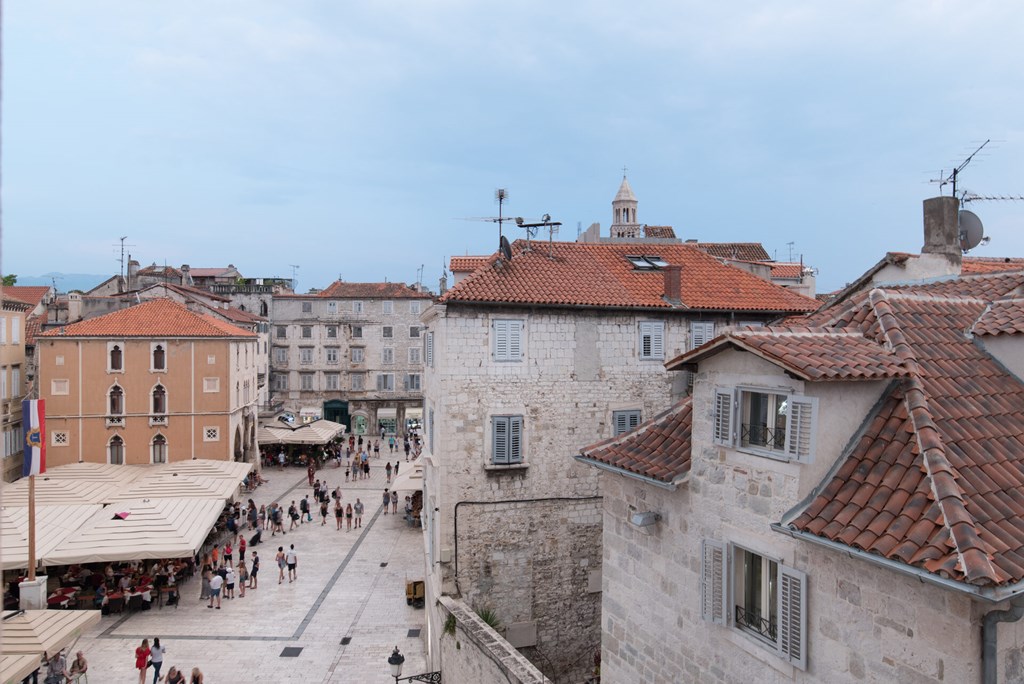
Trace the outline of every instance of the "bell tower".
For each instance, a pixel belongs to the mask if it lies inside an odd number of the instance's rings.
[[[624,176],[618,192],[612,202],[613,214],[612,224],[610,228],[610,234],[612,238],[639,238],[641,231],[641,226],[637,221],[637,210],[638,202],[627,180],[624,168]]]

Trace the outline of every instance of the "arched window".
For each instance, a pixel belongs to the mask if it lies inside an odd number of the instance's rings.
[[[167,463],[167,442],[165,436],[158,434],[153,437],[151,448],[152,450],[152,463]]]
[[[166,353],[163,345],[158,344],[153,348],[152,363],[152,368],[155,370],[166,370]]]
[[[110,440],[108,444],[108,459],[110,464],[123,465],[125,461],[124,458],[124,444],[123,439],[119,436],[115,435]]]
[[[114,385],[109,392],[109,414],[116,416],[124,415],[124,394],[123,390],[120,386]]]
[[[261,301],[260,306],[260,316],[265,317],[268,315],[268,307],[266,301]]]
[[[164,387],[158,384],[152,391],[152,413],[158,415],[162,415],[167,413],[166,391]]]
[[[115,344],[110,348],[109,357],[109,364],[110,370],[119,371],[123,369],[123,351],[120,345]]]

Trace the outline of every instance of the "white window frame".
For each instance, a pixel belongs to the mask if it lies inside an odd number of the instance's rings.
[[[360,364],[365,362],[365,347],[351,347],[350,352],[351,362],[355,364],[356,363],[360,363]]]
[[[274,364],[287,364],[288,360],[288,347],[280,346],[273,346],[274,360]]]
[[[107,456],[107,464],[124,465],[127,463],[126,452],[126,444],[124,438],[119,435],[113,435],[109,440],[106,448]],[[115,463],[113,457],[113,441],[115,438],[120,440],[120,463]]]
[[[150,343],[150,372],[163,373],[167,372],[168,364],[168,347],[166,341],[159,341]],[[155,365],[156,355],[159,348],[163,353],[163,367],[159,368]]]
[[[350,378],[351,390],[356,391],[365,391],[365,373],[351,373]]]
[[[395,356],[393,347],[383,347],[381,351],[381,360],[382,364],[390,365],[394,364],[394,360]]]
[[[213,366],[211,365],[216,365],[216,355],[208,355],[207,360],[207,364]]]
[[[381,373],[377,375],[377,391],[389,392],[393,392],[395,387],[394,377],[394,373]]]
[[[635,429],[642,421],[640,409],[621,409],[612,412],[612,432],[613,436],[617,436],[625,434]]]
[[[817,398],[793,393],[789,389],[743,386],[735,388],[716,388],[715,392],[712,439],[714,443],[739,450],[779,460],[809,463],[813,461],[816,447],[817,415]],[[784,395],[786,402],[785,444],[776,448],[755,444],[743,444],[742,429],[744,394]]]
[[[315,373],[304,372],[299,374],[300,382],[300,391],[315,391]]]
[[[11,336],[12,344],[17,345],[21,343],[21,319],[17,316],[13,316],[11,320]]]
[[[166,463],[170,462],[169,453],[169,444],[166,438],[166,436],[161,433],[157,433],[150,441],[150,463],[155,464]],[[157,450],[156,437],[163,437],[163,452],[161,461],[157,459]]]
[[[324,373],[325,383],[325,389],[329,391],[336,391],[341,390],[340,373]]]
[[[327,310],[328,314],[333,315],[337,314],[337,301],[328,301],[327,304]]]
[[[310,365],[313,363],[314,355],[314,347],[299,347],[300,357],[300,365]]]
[[[492,335],[492,359],[496,362],[522,362],[525,355],[524,350],[524,339],[525,319],[495,319],[491,321]]]
[[[308,325],[300,326],[300,339],[313,339],[313,326]]]
[[[422,391],[422,378],[420,373],[406,373],[404,380],[404,389],[407,391]]]
[[[394,310],[394,302],[390,300],[386,300],[381,303],[382,310],[382,314],[393,314]]]
[[[326,339],[338,339],[338,326],[334,325],[327,325],[326,328]]]
[[[715,335],[715,323],[712,321],[690,321],[690,335],[689,339],[688,350],[693,350],[713,339]]]
[[[11,397],[16,399],[22,396],[21,368],[20,364],[11,365]]]
[[[353,325],[351,328],[351,337],[354,339],[363,339],[363,327],[360,325]]]
[[[9,394],[8,379],[8,368],[5,366],[0,367],[0,399],[5,401],[11,398]]]
[[[419,315],[421,312],[421,302],[413,300],[409,304],[409,310],[410,314]]]
[[[55,358],[55,365],[58,366],[64,366],[65,362],[65,359],[64,355],[56,355]]]
[[[285,372],[280,372],[278,373],[273,373],[272,375],[273,391],[288,391],[289,387],[289,373]]]
[[[363,301],[356,300],[352,302],[352,314],[362,314],[364,311],[364,305]]]
[[[417,338],[421,337],[421,330],[422,330],[421,326],[414,325],[409,327],[409,338]]]
[[[408,361],[410,364],[419,365],[421,362],[422,350],[418,347],[410,347],[408,351]]]
[[[807,670],[807,575],[781,562],[779,558],[758,552],[746,547],[705,538],[702,542],[701,585],[701,614],[705,622],[729,627],[747,635],[755,642],[800,670]],[[735,610],[739,570],[735,560],[738,551],[745,551],[776,564],[777,597],[776,602],[776,634],[774,638],[737,623]]]
[[[7,344],[7,317],[3,316],[0,316],[0,344]]]
[[[325,357],[326,363],[331,365],[335,365],[339,364],[340,354],[340,347],[325,347]]]
[[[65,396],[69,394],[69,386],[70,384],[69,379],[51,379],[51,395],[56,396]]]
[[[664,339],[665,325],[663,321],[641,321],[638,325],[638,357],[642,360],[664,360]]]
[[[203,393],[220,393],[220,377],[203,377]]]
[[[109,341],[107,345],[106,364],[108,373],[123,373],[126,366],[126,354],[125,343],[122,341]],[[112,353],[116,348],[120,353],[120,368],[114,368],[111,362],[112,358]]]
[[[491,417],[491,444],[490,465],[495,466],[507,466],[520,465],[524,463],[523,433],[523,415],[496,415]]]

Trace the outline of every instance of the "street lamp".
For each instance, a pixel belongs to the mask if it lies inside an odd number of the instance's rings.
[[[389,665],[396,684],[401,681],[415,681],[426,682],[430,684],[441,684],[442,680],[440,671],[418,674],[405,677],[401,677],[402,669],[405,659],[396,645],[392,653],[388,658]]]

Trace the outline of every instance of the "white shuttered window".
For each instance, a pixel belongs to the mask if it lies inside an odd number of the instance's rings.
[[[664,323],[659,321],[648,321],[639,323],[639,359],[664,359]]]
[[[495,361],[512,362],[522,361],[523,353],[522,334],[524,326],[524,321],[516,319],[497,319],[492,321],[493,339],[492,355]]]
[[[496,465],[507,465],[521,463],[523,459],[522,450],[522,429],[523,421],[522,416],[493,416],[492,421],[492,463]]]

